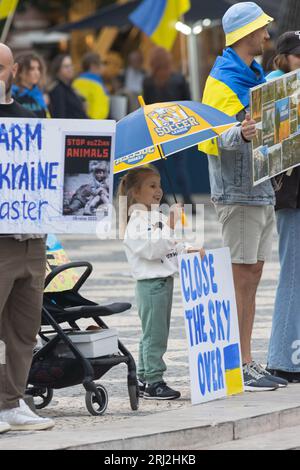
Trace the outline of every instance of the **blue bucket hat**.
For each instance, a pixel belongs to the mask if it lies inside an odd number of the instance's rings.
[[[222,23],[226,38],[226,46],[230,46],[239,40],[258,29],[265,26],[273,21],[273,18],[264,13],[264,12],[255,2],[241,2],[235,4],[229,8],[223,16]]]

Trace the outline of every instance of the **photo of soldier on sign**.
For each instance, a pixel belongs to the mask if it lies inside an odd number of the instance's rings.
[[[253,180],[254,186],[260,183],[292,168],[300,164],[300,70],[297,70],[259,86],[251,89],[251,116],[256,122],[257,135],[252,144]]]
[[[104,214],[105,210],[110,201],[109,179],[110,167],[110,153],[111,141],[110,137],[101,138],[103,137],[75,136],[66,135],[65,155],[65,176],[63,214],[74,216],[93,216],[101,220]]]

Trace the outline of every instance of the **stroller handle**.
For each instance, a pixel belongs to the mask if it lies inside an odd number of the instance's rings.
[[[74,268],[84,267],[86,268],[72,289],[72,290],[77,292],[84,283],[86,280],[90,275],[93,269],[92,264],[86,261],[78,261],[76,262],[71,262],[61,265],[58,266],[52,269],[52,270],[46,277],[44,287],[45,288],[51,283],[54,278],[62,272],[66,270]]]

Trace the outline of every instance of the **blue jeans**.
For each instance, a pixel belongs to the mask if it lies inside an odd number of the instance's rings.
[[[271,369],[277,369],[290,372],[300,372],[300,209],[283,209],[276,212],[277,224],[277,228],[279,236],[279,255],[281,268],[279,282],[277,289],[271,336],[270,340],[268,358],[268,367]]]

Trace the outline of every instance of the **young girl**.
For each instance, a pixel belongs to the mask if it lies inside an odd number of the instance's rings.
[[[131,170],[121,180],[119,190],[119,196],[127,196],[127,212],[129,216],[124,238],[125,252],[132,271],[133,277],[137,280],[136,289],[136,297],[139,316],[142,324],[142,336],[139,347],[138,375],[139,379],[140,393],[146,399],[170,400],[180,398],[180,392],[173,390],[162,380],[166,367],[163,356],[166,351],[169,332],[173,289],[173,276],[178,270],[177,255],[180,253],[196,251],[183,242],[176,242],[172,237],[172,232],[181,216],[182,209],[177,204],[173,209],[168,218],[159,212],[158,208],[163,195],[159,174],[155,167],[149,165]]]

